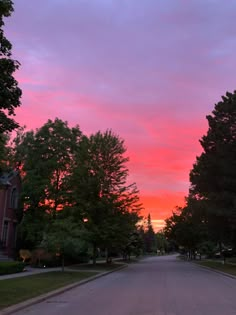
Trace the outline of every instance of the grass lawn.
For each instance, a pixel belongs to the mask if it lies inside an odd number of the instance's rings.
[[[140,261],[141,259],[145,258],[145,256],[141,256],[137,258],[135,257],[131,257],[131,258],[130,260],[126,259],[128,260],[124,260],[121,258],[118,260],[116,261],[119,262],[127,264],[136,263]]]
[[[0,280],[0,309],[23,301],[40,295],[59,288],[67,285],[84,279],[97,274],[96,272],[75,272],[49,272],[35,275],[16,278],[4,280]]]
[[[212,268],[213,269],[214,269],[225,272],[226,273],[236,276],[236,266],[227,264],[222,264],[222,262],[212,261],[198,261],[197,264]]]
[[[231,263],[235,263],[236,265],[236,257],[232,257],[230,258],[226,258],[226,262],[227,261]]]
[[[102,262],[97,262],[96,265],[91,264],[93,263],[86,264],[82,264],[74,265],[70,267],[69,268],[73,270],[92,270],[107,271],[114,270],[119,267],[125,264],[120,263],[116,263],[114,262],[110,264],[109,264]]]

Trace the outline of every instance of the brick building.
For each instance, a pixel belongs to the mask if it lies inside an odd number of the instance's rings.
[[[21,188],[21,180],[19,175],[17,171],[12,171],[7,173],[3,173],[0,177],[0,254],[3,255],[3,254],[9,257],[13,256],[16,243],[16,235],[17,221],[16,210],[18,207],[18,201]]]

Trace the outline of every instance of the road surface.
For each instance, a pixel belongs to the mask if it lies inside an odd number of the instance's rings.
[[[236,280],[214,272],[209,271],[190,263],[177,260],[175,256],[166,256],[164,257],[154,257],[146,259],[136,264],[131,265],[127,268],[98,279],[81,286],[16,313],[16,315],[130,315],[236,315]]]

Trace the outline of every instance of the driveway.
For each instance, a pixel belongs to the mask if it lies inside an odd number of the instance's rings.
[[[136,264],[131,265],[127,268],[98,279],[40,303],[14,314],[21,315],[104,315],[236,315],[236,280],[214,272],[206,270],[195,265],[187,262],[177,260],[175,256],[166,256],[164,257],[154,257],[146,259]]]

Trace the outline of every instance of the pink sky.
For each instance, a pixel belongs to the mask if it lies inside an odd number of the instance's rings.
[[[213,110],[214,105],[227,90],[232,92],[235,88],[236,50],[236,2],[231,0],[224,2],[220,0],[158,0],[43,0],[39,2],[26,0],[15,0],[15,12],[12,17],[5,20],[7,36],[13,44],[15,58],[21,62],[21,67],[17,74],[17,78],[23,91],[22,106],[17,112],[16,120],[29,128],[39,127],[49,119],[57,117],[67,121],[72,125],[79,124],[83,132],[88,134],[101,130],[111,129],[125,140],[129,158],[130,180],[137,182],[145,209],[144,215],[150,212],[155,226],[161,226],[164,219],[170,215],[175,206],[182,205],[189,188],[188,175],[196,157],[202,151],[198,141],[207,130],[207,126],[205,116]]]

